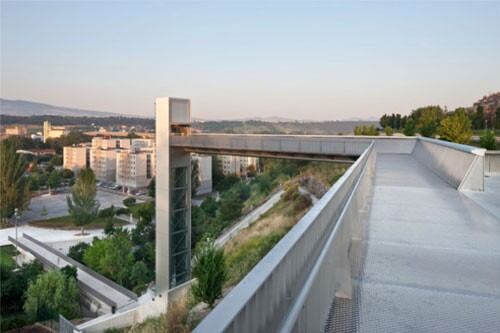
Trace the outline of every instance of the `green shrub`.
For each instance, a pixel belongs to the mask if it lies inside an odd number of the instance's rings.
[[[249,239],[242,244],[235,248],[227,255],[228,277],[228,285],[233,285],[238,283],[242,278],[246,276],[251,269],[266,255],[283,236],[283,232],[274,232],[264,236],[256,236]]]
[[[116,213],[116,209],[115,209],[114,205],[111,205],[111,206],[105,209],[100,210],[98,214],[98,217],[101,218],[109,218],[114,217],[115,213]]]
[[[494,131],[488,130],[486,130],[480,137],[480,146],[483,148],[490,150],[495,150],[497,146],[496,141],[495,135]]]
[[[193,267],[192,269],[193,277],[197,279],[193,284],[192,289],[193,296],[199,301],[202,301],[206,303],[212,308],[216,300],[222,296],[222,289],[227,279],[227,272],[224,253],[223,249],[217,247],[212,240],[209,239],[202,242],[197,246],[193,260]]]
[[[119,207],[121,208],[116,209],[115,215],[128,215],[130,214],[130,210],[129,209],[124,207]]]
[[[83,258],[85,250],[90,247],[90,245],[86,243],[82,242],[79,243],[69,248],[68,256],[73,259],[79,262],[83,263]]]
[[[384,129],[384,131],[387,137],[388,136],[393,136],[393,129],[391,127],[387,126]]]
[[[136,199],[132,197],[128,197],[123,200],[123,204],[127,207],[131,207],[132,206],[136,203]]]

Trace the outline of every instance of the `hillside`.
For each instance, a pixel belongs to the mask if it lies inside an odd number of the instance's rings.
[[[72,116],[102,117],[121,116],[123,115],[117,113],[97,111],[66,107],[57,106],[41,103],[23,100],[18,100],[0,99],[0,113],[4,115],[27,116],[38,115]]]
[[[195,122],[192,127],[202,132],[213,133],[235,133],[242,134],[246,133],[261,134],[302,134],[321,135],[352,134],[356,126],[370,125],[379,126],[378,121],[338,121],[306,122],[292,121],[284,122],[273,122],[265,121],[252,120],[248,121],[215,121]]]

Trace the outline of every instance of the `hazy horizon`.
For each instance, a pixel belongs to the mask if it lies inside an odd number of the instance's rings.
[[[1,2],[1,98],[20,99],[59,106],[152,117],[154,99],[163,95],[191,98],[193,117],[205,119],[229,119],[278,117],[303,120],[377,119],[384,112],[406,114],[416,107],[437,104],[453,109],[459,106],[469,106],[484,95],[500,90],[500,3],[488,2],[351,3],[219,2],[210,3],[148,2]]]

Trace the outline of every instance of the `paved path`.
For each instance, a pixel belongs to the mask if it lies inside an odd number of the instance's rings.
[[[313,205],[317,203],[320,200],[315,195],[308,191],[305,187],[301,186],[299,186],[299,193],[301,193],[303,195],[309,195],[309,196],[311,199]]]
[[[334,324],[333,329],[348,329],[360,332],[500,332],[500,220],[462,193],[449,186],[423,165],[419,164],[411,155],[389,155],[379,154],[377,158],[373,196],[367,226],[367,233],[361,244],[359,271],[354,270],[356,290],[354,304],[347,309],[353,313],[353,322],[342,320]]]
[[[61,194],[47,195],[42,195],[31,199],[30,206],[28,210],[24,212],[19,219],[19,223],[22,224],[33,221],[68,215],[67,197],[69,193],[59,193]],[[96,197],[100,204],[100,208],[107,208],[112,205],[119,207],[123,206],[123,200],[126,196],[114,193],[104,192],[99,190]],[[44,206],[47,211],[47,215],[43,217],[42,213]]]
[[[265,202],[257,208],[253,210],[215,240],[216,245],[222,246],[228,241],[239,233],[243,229],[248,227],[254,222],[260,218],[260,216],[267,212],[269,210],[280,200],[281,196],[284,192],[284,190],[280,190],[274,194]]]
[[[34,227],[28,225],[18,226],[18,238],[24,233],[28,234],[37,239],[45,243],[56,243],[67,244],[63,247],[56,247],[64,252],[67,251],[67,247],[80,242],[90,242],[95,237],[103,237],[104,235],[103,229],[84,230],[88,234],[83,236],[77,234],[80,230],[64,230],[45,228]],[[15,228],[9,228],[5,229],[0,229],[0,246],[11,244],[7,237],[15,238]],[[126,225],[125,228],[133,228],[135,225]]]
[[[500,219],[500,174],[492,174],[485,177],[485,188],[484,192],[468,191],[463,193],[475,201],[481,206],[488,211]]]

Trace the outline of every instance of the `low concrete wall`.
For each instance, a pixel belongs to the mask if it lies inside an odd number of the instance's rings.
[[[437,140],[419,137],[412,153],[417,160],[424,165],[453,187],[460,190],[484,191],[484,149]]]
[[[157,317],[167,312],[168,304],[170,302],[174,302],[180,298],[186,296],[193,280],[191,280],[168,291],[168,297],[156,297],[145,295],[141,296],[140,304],[128,310],[111,314],[104,315],[77,326],[77,328],[80,332],[89,333],[94,333],[103,332],[108,329],[115,328],[124,328],[139,324],[149,318]],[[150,300],[145,300],[148,296]]]
[[[485,156],[485,173],[489,174],[493,174],[500,173],[500,151],[486,151]]]

